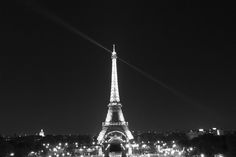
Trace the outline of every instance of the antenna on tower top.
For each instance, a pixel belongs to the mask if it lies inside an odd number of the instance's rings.
[[[113,44],[113,52],[115,52],[115,44]]]
[[[115,50],[115,44],[113,44],[112,59],[116,59],[117,58]]]

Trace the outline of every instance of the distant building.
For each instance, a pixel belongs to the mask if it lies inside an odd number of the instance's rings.
[[[220,129],[216,128],[211,128],[210,130],[209,128],[209,133],[215,135],[219,136],[224,135],[224,131]]]
[[[39,133],[39,136],[44,137],[45,137],[45,134],[42,128]]]
[[[194,130],[190,130],[187,134],[188,138],[191,139],[195,138],[206,133],[206,131],[205,130],[201,128],[202,129]]]
[[[220,129],[217,130],[217,135],[220,136],[224,135],[224,131]]]
[[[224,131],[220,129],[214,127],[209,129],[208,130],[201,128],[197,130],[190,130],[187,134],[188,138],[191,139],[195,138],[201,135],[207,134],[211,134],[215,135],[220,136],[224,135]]]

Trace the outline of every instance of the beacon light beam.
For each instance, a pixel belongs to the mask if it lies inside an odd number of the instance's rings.
[[[77,35],[78,35],[84,39],[105,50],[111,54],[112,54],[113,51],[110,50],[90,37],[84,33],[80,31],[76,28],[67,23],[62,19],[59,17],[55,15],[54,15],[45,9],[39,6],[40,5],[33,4],[32,0],[28,3],[27,2],[28,6],[30,2],[30,4],[31,8],[38,13],[48,18],[66,28]],[[127,65],[131,68],[133,69],[147,78],[158,84],[172,93],[177,96],[181,98],[186,102],[193,104],[197,107],[199,107],[199,104],[195,103],[192,99],[189,98],[184,94],[167,85],[161,81],[155,78],[151,75],[137,67],[129,63],[123,59],[117,57],[119,60]],[[203,107],[202,104],[201,106]]]
[[[184,94],[171,87],[167,85],[161,81],[157,79],[151,75],[135,66],[120,58],[118,58],[119,60],[127,65],[147,78],[158,84],[164,88],[171,92],[177,96],[180,97],[186,102],[197,105],[193,100],[189,98]]]
[[[112,53],[112,51],[108,49],[93,39],[87,35],[83,33],[71,25],[69,24],[59,17],[55,15],[54,15],[48,11],[44,8],[41,7],[37,4],[33,4],[33,2],[29,1],[31,2],[27,3],[33,10],[42,15],[45,17],[46,17],[55,22],[66,28],[77,35],[78,35],[84,39],[96,45],[110,53]]]

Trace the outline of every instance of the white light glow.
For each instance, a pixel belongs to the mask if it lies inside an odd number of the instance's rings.
[[[43,129],[41,129],[39,135],[39,136],[44,137],[45,137],[45,135]]]
[[[204,129],[199,129],[199,132],[204,132]]]

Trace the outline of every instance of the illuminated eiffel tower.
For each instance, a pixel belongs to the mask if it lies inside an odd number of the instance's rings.
[[[120,101],[118,85],[117,64],[117,55],[115,51],[115,45],[113,45],[113,50],[111,58],[112,60],[112,64],[111,83],[110,102],[108,105],[108,110],[105,122],[102,123],[102,129],[97,139],[99,144],[103,144],[105,151],[109,149],[113,149],[110,147],[113,145],[120,145],[125,151],[125,145],[129,144],[129,141],[133,139],[133,136],[128,127],[128,122],[125,121],[121,107],[122,107]]]

